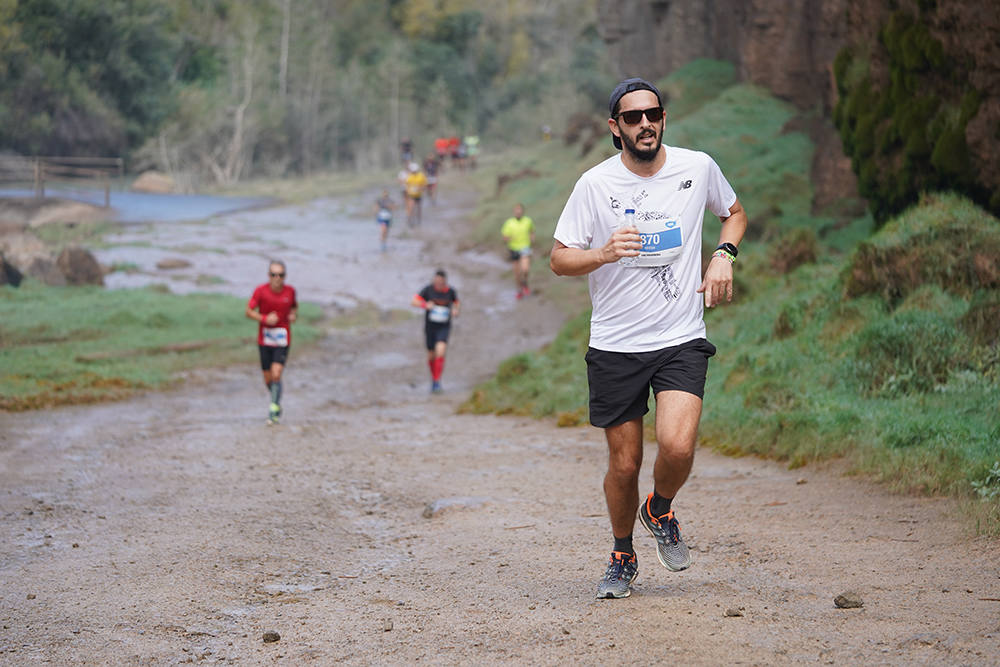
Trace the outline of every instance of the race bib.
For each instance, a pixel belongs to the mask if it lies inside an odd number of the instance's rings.
[[[271,347],[288,347],[288,330],[283,327],[265,327],[263,330],[263,345]]]
[[[674,219],[652,221],[638,221],[634,224],[638,230],[642,244],[639,256],[630,259],[635,261],[622,264],[632,267],[653,267],[671,264],[681,256],[683,249],[683,242],[680,222]]]
[[[450,307],[441,305],[434,305],[428,312],[428,318],[430,322],[439,323],[447,323],[450,319]]]

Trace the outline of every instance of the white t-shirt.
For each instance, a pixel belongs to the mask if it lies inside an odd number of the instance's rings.
[[[672,264],[656,267],[627,268],[615,263],[603,265],[588,275],[592,306],[590,346],[604,351],[623,352],[653,351],[705,336],[703,295],[696,292],[702,281],[701,246],[704,212],[706,208],[719,217],[728,217],[730,207],[738,200],[735,193],[712,158],[703,152],[665,146],[666,158],[664,166],[653,177],[640,177],[626,168],[619,154],[593,167],[580,177],[558,221],[554,238],[568,247],[584,249],[604,246],[613,232],[623,224],[625,208],[635,209],[637,222],[661,221],[674,235],[679,227],[683,251]]]

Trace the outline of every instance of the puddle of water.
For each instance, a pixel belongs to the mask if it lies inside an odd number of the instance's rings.
[[[110,194],[111,219],[120,222],[141,222],[156,221],[169,222],[204,219],[219,214],[273,203],[274,199],[259,197],[227,197],[206,195],[154,194],[112,190]],[[72,200],[103,206],[105,199],[104,190],[47,188],[46,196]],[[35,191],[24,189],[0,189],[0,197],[33,197]]]
[[[408,308],[412,294],[429,281],[433,267],[422,266],[421,257],[424,240],[403,229],[392,229],[387,252],[380,251],[377,227],[357,201],[354,206],[326,198],[301,205],[238,212],[195,222],[151,223],[140,230],[128,229],[105,238],[110,247],[95,251],[98,260],[107,265],[124,264],[135,266],[134,272],[117,271],[105,277],[108,288],[133,288],[165,283],[175,294],[210,291],[248,298],[254,287],[266,281],[267,262],[272,258],[284,261],[288,268],[288,283],[296,288],[300,300],[347,309],[364,302],[376,303],[382,308]],[[189,267],[160,270],[155,265],[163,259],[184,259],[192,263]]]

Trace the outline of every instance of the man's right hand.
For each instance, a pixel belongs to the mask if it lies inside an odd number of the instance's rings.
[[[276,312],[272,311],[265,316],[263,321],[265,325],[270,326],[275,326],[278,322],[278,315]]]
[[[633,226],[620,228],[615,231],[601,250],[601,260],[606,264],[618,261],[621,257],[634,257],[639,255],[639,251],[642,247],[641,240],[637,228]]]

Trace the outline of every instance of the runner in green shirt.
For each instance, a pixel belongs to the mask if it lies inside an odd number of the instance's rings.
[[[501,229],[501,234],[507,243],[510,254],[514,276],[517,287],[517,300],[529,295],[528,278],[530,266],[531,244],[534,239],[534,225],[532,219],[524,215],[523,204],[517,203],[514,208],[514,216],[505,221]]]

